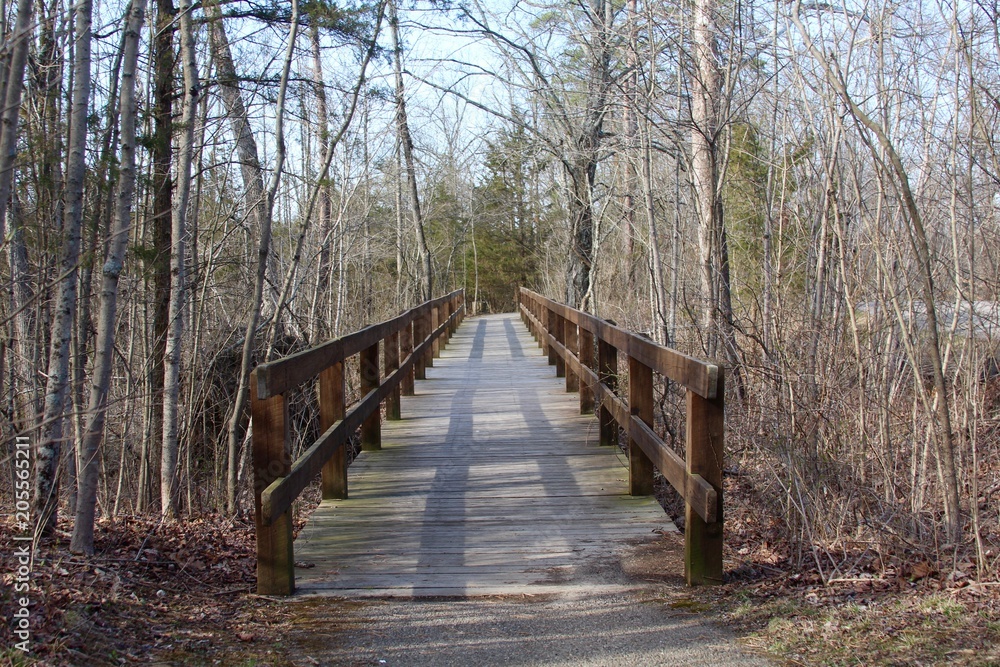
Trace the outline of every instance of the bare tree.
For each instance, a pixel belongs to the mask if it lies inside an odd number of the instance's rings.
[[[191,169],[194,147],[194,133],[199,92],[199,83],[191,16],[192,6],[188,0],[181,0],[179,8],[180,51],[184,85],[181,123],[178,143],[176,197],[172,211],[172,244],[170,264],[171,282],[167,338],[165,345],[161,475],[160,492],[162,517],[173,517],[176,513],[178,438],[181,416],[178,406],[180,395],[180,368],[184,325],[186,224],[191,184]]]
[[[119,280],[123,268],[131,223],[135,179],[135,146],[136,130],[135,75],[146,0],[133,0],[127,16],[119,113],[121,127],[119,137],[121,147],[118,189],[113,228],[110,236],[106,260],[103,266],[94,367],[87,419],[81,446],[81,463],[79,493],[70,549],[74,552],[92,554],[94,550],[94,523],[97,497],[99,468],[98,451],[104,436],[108,392],[113,364],[116,320],[118,304]]]
[[[37,447],[34,498],[33,504],[39,532],[42,536],[50,535],[55,527],[58,492],[58,467],[64,435],[63,429],[70,360],[70,347],[77,304],[78,272],[84,209],[83,195],[86,166],[87,121],[91,81],[92,0],[83,0],[76,5],[75,16],[74,79],[65,200],[65,216],[59,281],[51,332],[51,344],[41,434]]]
[[[392,43],[395,83],[396,123],[399,147],[401,147],[406,177],[408,200],[422,266],[421,284],[422,288],[422,300],[433,299],[433,267],[425,233],[423,217],[421,211],[413,153],[413,143],[407,118],[405,92],[403,79],[402,48],[399,37],[399,20],[396,0],[388,0],[389,21]]]
[[[275,195],[281,180],[286,152],[283,131],[285,96],[298,28],[298,1],[293,0],[291,25],[283,64],[275,113],[276,119],[275,129],[277,153],[272,177],[266,192],[256,143],[250,128],[246,107],[242,97],[227,35],[218,4],[214,3],[206,6],[211,22],[211,46],[224,102],[232,132],[235,136],[245,191],[245,203],[260,231],[254,289],[243,342],[237,392],[227,426],[228,457],[227,474],[227,509],[235,513],[237,502],[241,444],[241,427],[245,422],[245,412],[249,394],[249,377],[257,336],[271,244],[272,217]]]

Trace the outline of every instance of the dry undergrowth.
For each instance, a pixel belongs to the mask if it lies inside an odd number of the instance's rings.
[[[147,664],[291,667],[291,647],[305,641],[301,630],[306,607],[254,596],[254,541],[252,524],[212,516],[169,525],[147,518],[128,517],[100,523],[96,556],[88,559],[68,553],[68,534],[62,532],[38,551],[33,576],[32,637],[34,652],[29,658],[11,649],[10,626],[5,622],[0,630],[0,665],[118,665]],[[908,560],[905,553],[857,559],[858,567],[848,576],[825,582],[815,569],[797,567],[776,532],[749,513],[738,480],[727,479],[727,584],[715,589],[687,590],[680,585],[681,538],[655,553],[640,553],[623,567],[631,574],[666,585],[671,593],[661,601],[668,613],[701,613],[734,630],[746,647],[790,665],[1000,665],[1000,584],[923,560]],[[10,580],[0,588],[0,614],[11,618]],[[12,570],[8,553],[0,564],[5,574]],[[10,526],[0,526],[0,539],[10,539]]]

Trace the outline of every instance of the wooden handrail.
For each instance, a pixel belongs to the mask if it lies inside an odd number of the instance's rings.
[[[724,369],[717,364],[699,360],[655,343],[594,316],[546,298],[526,288],[520,288],[520,309],[523,320],[549,357],[549,363],[556,366],[557,377],[565,375],[567,391],[580,391],[580,413],[597,412],[600,421],[602,445],[617,444],[619,428],[629,439],[629,486],[631,495],[650,495],[654,465],[685,500],[685,568],[688,585],[721,584],[723,535],[722,477],[724,450]],[[686,387],[686,460],[682,459],[653,431],[653,372]],[[630,373],[627,400],[617,394],[619,353],[623,353]]]
[[[317,474],[322,474],[323,498],[347,498],[346,443],[360,427],[363,450],[381,448],[381,403],[386,401],[388,419],[400,419],[399,395],[412,393],[414,377],[423,380],[425,368],[454,331],[464,315],[464,290],[459,290],[412,308],[396,317],[301,352],[257,367],[251,376],[251,406],[255,509],[258,564],[258,594],[289,595],[294,592],[294,560],[291,513],[292,504]],[[296,461],[291,461],[286,392],[318,378],[322,435]],[[360,355],[362,399],[345,411],[344,362],[353,355]],[[384,377],[379,368],[379,349],[383,350]]]

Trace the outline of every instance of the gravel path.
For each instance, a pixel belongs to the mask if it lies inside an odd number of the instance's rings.
[[[681,665],[765,666],[770,662],[740,650],[733,635],[716,626],[699,613],[692,613],[677,603],[677,596],[653,597],[649,589],[632,593],[609,595],[577,595],[546,599],[507,599],[485,598],[461,600],[398,599],[341,601],[331,597],[299,603],[305,606],[296,626],[302,630],[289,638],[296,664],[405,667],[514,665],[518,666],[647,667]]]

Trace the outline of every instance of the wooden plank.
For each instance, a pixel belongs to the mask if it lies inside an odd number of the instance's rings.
[[[689,503],[686,507],[685,540],[685,564],[687,585],[721,584],[723,579],[723,521],[722,476],[724,459],[724,376],[719,376],[719,398],[708,400],[689,390],[687,395],[686,456],[688,475],[698,475],[716,490],[716,522],[707,523]]]
[[[716,396],[719,373],[719,365],[691,357],[675,350],[658,345],[652,341],[640,337],[592,315],[551,300],[528,290],[521,288],[532,299],[537,301],[546,309],[590,331],[594,336],[611,344],[624,354],[637,358],[655,371],[691,389],[706,398],[712,398]]]
[[[354,355],[392,334],[400,331],[418,317],[447,302],[461,298],[462,291],[459,290],[427,302],[396,317],[367,327],[338,339],[324,343],[281,359],[257,366],[257,394],[262,399],[282,393],[316,377],[323,368]]]
[[[606,582],[581,580],[601,562],[615,563],[624,544],[657,539],[659,530],[671,530],[673,526],[654,499],[628,497],[627,468],[622,466],[619,451],[597,446],[595,418],[578,415],[578,398],[567,393],[520,324],[510,315],[470,319],[453,334],[452,340],[413,397],[402,397],[405,419],[383,424],[383,449],[364,453],[350,466],[351,499],[323,502],[299,536],[296,558],[316,566],[298,571],[301,591],[345,595],[431,595],[450,590],[457,596],[502,590],[506,593],[553,592],[602,586]]]
[[[339,421],[343,421],[345,414],[345,382],[343,361],[335,363],[320,373],[318,392],[320,407],[320,430],[325,433]],[[346,448],[338,447],[322,467],[321,482],[322,499],[344,499],[348,497],[348,482]]]

